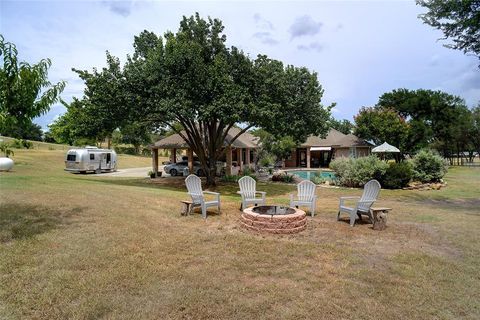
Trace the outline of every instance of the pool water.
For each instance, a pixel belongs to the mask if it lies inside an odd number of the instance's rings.
[[[315,176],[321,176],[321,177],[331,181],[335,179],[335,172],[331,171],[311,170],[296,170],[294,171],[287,171],[288,174],[296,175],[302,179],[309,180],[313,180],[311,179]]]

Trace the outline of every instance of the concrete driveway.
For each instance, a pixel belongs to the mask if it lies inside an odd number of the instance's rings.
[[[147,178],[148,176],[148,172],[152,170],[151,166],[147,167],[132,168],[124,169],[119,169],[115,172],[101,173],[103,174],[95,175],[101,177],[107,176],[118,177],[142,177]],[[159,166],[159,171],[163,171],[163,166]]]

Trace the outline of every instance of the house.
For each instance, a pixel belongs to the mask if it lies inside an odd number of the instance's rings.
[[[225,156],[218,160],[225,162],[225,173],[228,175],[236,174],[245,167],[251,167],[255,161],[256,153],[258,146],[258,138],[246,132],[241,135],[232,143],[229,142],[242,130],[233,126],[228,132],[224,142]],[[170,151],[170,162],[174,163],[178,160],[176,158],[177,150],[184,150],[188,158],[188,165],[191,173],[193,170],[193,162],[194,156],[193,152],[189,147],[186,141],[178,134],[173,134],[156,142],[151,146],[152,152],[152,168],[153,172],[158,173],[158,149],[166,149]]]
[[[304,167],[309,168],[328,167],[331,160],[336,158],[345,157],[360,157],[370,155],[373,145],[351,134],[346,135],[332,128],[329,131],[326,137],[322,138],[317,136],[309,136],[305,142],[293,150],[291,154],[284,162],[285,167]]]

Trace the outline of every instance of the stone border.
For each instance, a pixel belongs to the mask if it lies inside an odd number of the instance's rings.
[[[300,232],[306,229],[307,218],[306,217],[306,213],[302,210],[293,207],[296,213],[283,215],[277,215],[259,214],[252,211],[254,207],[243,209],[243,213],[240,219],[240,223],[242,227],[248,230],[260,233],[277,234],[292,234]]]

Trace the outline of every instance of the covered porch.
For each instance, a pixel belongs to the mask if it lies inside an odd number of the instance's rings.
[[[223,149],[223,155],[217,160],[217,174],[236,175],[248,168],[253,169],[256,161],[256,151],[257,147],[256,138],[248,133],[244,133],[234,141],[230,143],[230,139],[238,133],[237,128],[232,128],[227,135]],[[177,155],[178,151],[181,150],[180,154],[185,155],[187,160],[189,172],[194,172],[195,160],[196,156],[188,145],[179,134],[174,134],[156,142],[151,146],[152,152],[152,170],[158,177],[159,167],[159,150],[169,150],[169,163],[175,163],[179,162]]]

